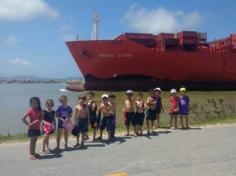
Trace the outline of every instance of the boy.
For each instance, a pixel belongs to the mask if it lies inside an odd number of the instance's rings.
[[[157,105],[157,101],[155,97],[155,91],[152,89],[150,89],[149,92],[150,96],[147,99],[147,105],[148,107],[146,120],[147,126],[147,133],[149,136],[150,132],[150,121],[151,123],[151,127],[153,130],[154,133],[154,123],[156,119],[156,113]]]
[[[62,95],[61,97],[60,95],[59,102],[62,104],[57,108],[56,113],[56,117],[58,118],[58,122],[57,139],[57,144],[56,151],[59,151],[60,149],[60,143],[62,131],[64,130],[64,136],[65,144],[65,148],[68,148],[68,144],[67,146],[68,140],[68,130],[64,128],[63,123],[65,121],[69,121],[72,116],[72,109],[71,107],[67,105],[68,101],[68,98],[64,95]]]
[[[112,123],[114,119],[114,113],[112,105],[109,101],[109,96],[107,94],[103,94],[102,97],[102,101],[99,107],[99,111],[102,113],[100,113],[103,118],[102,119],[100,127],[100,137],[97,139],[102,140],[103,130],[107,129],[108,135],[108,140],[111,141],[112,139],[111,130],[112,132]]]
[[[169,96],[170,107],[169,111],[170,117],[170,128],[175,130],[177,127],[177,119],[179,108],[179,98],[178,98],[176,89],[171,89],[170,94],[171,92],[170,98]]]
[[[88,97],[87,95],[88,102],[88,106],[90,118],[90,125],[93,130],[93,142],[97,141],[96,140],[97,123],[98,119],[97,118],[97,105],[94,99],[95,97],[95,96],[94,92],[89,92]]]
[[[79,103],[75,108],[75,122],[77,129],[77,134],[78,132],[77,138],[77,142],[75,146],[73,147],[77,147],[80,146],[79,142],[80,138],[80,133],[82,133],[81,141],[81,147],[85,146],[84,145],[85,135],[87,134],[88,130],[89,118],[90,118],[89,114],[89,110],[87,105],[86,102],[86,98],[85,96],[81,96],[77,98],[79,99]]]
[[[180,94],[181,94],[179,98],[179,109],[180,119],[180,123],[183,130],[185,127],[183,121],[183,119],[185,119],[186,125],[187,130],[189,127],[188,120],[189,122],[188,116],[190,108],[190,102],[189,98],[186,94],[186,90],[187,92],[186,88],[182,87],[184,88],[180,88]]]
[[[131,135],[129,133],[130,125],[131,123],[134,128],[134,135],[137,136],[137,132],[136,125],[134,109],[134,104],[133,91],[131,90],[127,90],[126,93],[127,98],[124,103],[125,104],[124,108],[125,116],[125,125],[127,129],[127,133],[126,136],[127,136]]]
[[[115,94],[110,94],[109,96],[109,100],[112,106],[114,117],[112,123],[112,127],[111,134],[112,138],[115,138],[115,134],[116,124],[116,106],[115,97],[116,99]]]
[[[163,112],[164,112],[162,104],[161,91],[162,90],[158,87],[154,89],[155,91],[156,96],[155,97],[157,101],[156,112],[156,114],[157,126],[155,127],[159,128],[160,126],[160,113]]]
[[[146,104],[143,98],[143,96],[142,92],[139,92],[137,98],[136,103],[135,101],[136,111],[136,117],[135,117],[137,121],[137,133],[138,135],[142,135],[142,128],[144,121],[145,116]]]

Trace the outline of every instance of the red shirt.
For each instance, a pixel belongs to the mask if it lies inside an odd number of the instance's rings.
[[[169,98],[170,106],[169,112],[171,112],[169,113],[178,112],[179,102],[179,97],[170,96]]]
[[[29,129],[33,129],[40,130],[40,121],[42,117],[42,111],[37,109],[30,108],[29,110],[28,108],[27,115],[29,116],[30,122],[31,123],[35,121],[38,121],[36,122],[31,126],[29,126]]]

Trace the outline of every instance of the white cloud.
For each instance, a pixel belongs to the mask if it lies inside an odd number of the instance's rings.
[[[15,59],[7,60],[8,63],[20,66],[29,66],[32,64],[28,61],[23,59],[17,58]]]
[[[29,20],[35,18],[39,16],[44,16],[54,18],[54,19],[58,17],[58,12],[47,4],[45,1],[46,0],[0,0],[0,21],[22,21]]]
[[[132,5],[128,11],[123,18],[124,21],[127,22],[130,27],[131,28],[140,32],[158,33],[161,32],[175,32],[185,30],[193,30],[197,27],[199,26],[203,19],[203,15],[198,12],[199,11],[194,11],[189,13],[182,11],[174,11],[161,7],[155,9],[151,9],[151,10],[145,8],[141,8],[136,5]]]
[[[5,38],[5,43],[6,45],[11,46],[15,45],[19,42],[18,38],[12,35],[10,35]]]

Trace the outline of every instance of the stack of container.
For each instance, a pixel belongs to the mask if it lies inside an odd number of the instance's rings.
[[[157,50],[162,51],[171,50],[175,50],[179,48],[179,40],[175,38],[173,33],[161,33],[156,36]]]
[[[153,34],[149,34],[135,33],[124,33],[123,36],[124,37],[127,39],[131,40],[140,44],[146,47],[149,47],[154,48],[156,44],[154,37],[154,35]]]

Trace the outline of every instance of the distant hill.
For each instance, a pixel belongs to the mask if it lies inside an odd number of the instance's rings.
[[[4,77],[1,77],[0,75],[0,80],[6,80],[8,78]]]
[[[18,75],[20,76],[15,76],[8,79],[19,80],[40,80],[41,78],[36,76],[26,75]]]

